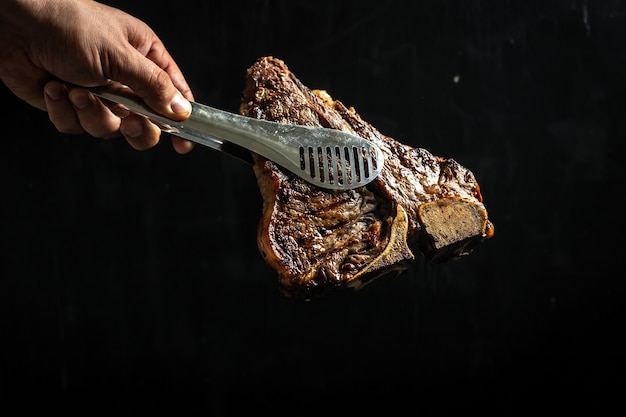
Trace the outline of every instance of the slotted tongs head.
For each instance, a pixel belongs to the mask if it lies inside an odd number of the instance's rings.
[[[147,117],[163,131],[235,156],[251,163],[250,153],[242,152],[241,148],[254,152],[278,164],[314,185],[333,190],[346,190],[366,185],[379,175],[384,165],[384,155],[376,144],[355,135],[334,129],[288,124],[256,119],[217,109],[191,101],[192,109],[190,117],[182,122],[174,121],[153,111],[128,88],[115,88],[104,87],[89,89],[92,93],[102,99],[104,104],[121,117],[130,112]]]

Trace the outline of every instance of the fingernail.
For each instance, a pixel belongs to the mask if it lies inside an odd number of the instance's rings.
[[[143,134],[143,127],[141,124],[137,123],[129,123],[122,126],[124,127],[120,129],[122,133],[126,136],[133,138],[137,138]]]
[[[186,100],[179,92],[174,98],[170,104],[171,110],[176,114],[187,114],[191,112],[191,105],[188,100]]]
[[[62,87],[59,85],[52,83],[51,84],[45,86],[45,93],[51,100],[56,101],[61,99],[62,95]]]
[[[76,94],[70,94],[70,101],[72,102],[73,106],[77,108],[78,109],[84,109],[89,103],[89,98],[87,94],[85,93],[80,93]]]

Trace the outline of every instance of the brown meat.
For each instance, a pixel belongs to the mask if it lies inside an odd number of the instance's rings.
[[[347,191],[331,191],[314,186],[258,155],[254,155],[254,169],[263,201],[262,217],[258,229],[258,246],[268,265],[277,270],[280,287],[287,296],[310,298],[341,288],[357,289],[381,276],[399,273],[409,268],[415,259],[412,248],[419,248],[428,261],[445,261],[470,253],[477,244],[493,236],[493,228],[483,204],[479,186],[472,173],[452,159],[438,157],[423,149],[410,147],[384,135],[362,119],[353,108],[348,108],[322,90],[311,90],[301,83],[281,60],[271,57],[262,57],[248,69],[240,113],[247,116],[279,122],[339,129],[358,135],[379,145],[385,154],[385,164],[381,175],[367,186]]]

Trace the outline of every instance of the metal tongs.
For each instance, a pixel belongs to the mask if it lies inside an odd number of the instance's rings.
[[[191,102],[192,110],[190,117],[182,122],[172,120],[154,112],[128,88],[111,89],[106,87],[89,89],[93,94],[102,99],[103,103],[118,115],[130,112],[147,117],[163,131],[229,154],[250,163],[250,153],[243,150],[252,151],[276,163],[307,181],[320,187],[336,190],[346,190],[366,185],[376,178],[383,168],[384,156],[380,148],[374,143],[349,133],[333,129],[280,123],[252,118],[217,109],[195,102]]]

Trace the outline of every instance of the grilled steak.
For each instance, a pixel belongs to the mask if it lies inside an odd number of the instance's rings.
[[[419,249],[428,261],[433,262],[454,259],[471,252],[477,244],[493,236],[493,227],[483,203],[479,186],[472,173],[452,159],[438,157],[423,149],[410,147],[384,135],[362,119],[353,108],[348,108],[322,90],[311,90],[300,82],[282,61],[273,57],[262,57],[248,69],[240,110],[242,115],[279,122],[339,129],[358,135],[379,145],[385,155],[385,163],[382,173],[370,184],[353,190],[329,191],[310,184],[272,162],[254,154],[254,170],[263,200],[262,216],[258,230],[258,246],[268,265],[277,271],[281,290],[288,296],[311,298],[339,288],[358,289],[384,275],[398,274],[409,268],[415,259],[412,249]]]

